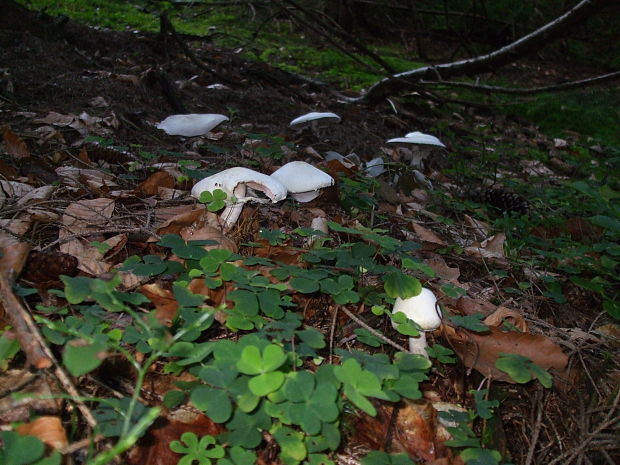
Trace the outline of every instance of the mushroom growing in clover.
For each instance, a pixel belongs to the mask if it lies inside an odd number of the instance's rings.
[[[314,135],[319,138],[321,135],[319,129],[326,124],[341,122],[341,118],[337,114],[330,112],[310,112],[293,119],[289,124],[289,128],[299,131],[309,127]]]
[[[266,175],[244,167],[233,167],[203,179],[194,185],[190,194],[195,198],[199,198],[203,192],[212,192],[219,188],[227,195],[226,206],[220,216],[224,230],[228,230],[237,222],[245,203],[251,201],[263,203],[269,200],[274,203],[284,199],[288,193],[286,187],[276,179]],[[262,192],[268,199],[258,197],[257,192]]]
[[[423,162],[430,154],[433,149],[446,147],[437,137],[416,131],[408,133],[405,137],[400,137],[387,140],[387,144],[409,145],[412,152],[412,157],[409,165],[420,168]]]
[[[294,161],[286,164],[271,174],[271,177],[283,184],[294,199],[302,203],[311,201],[319,195],[321,189],[334,185],[334,180],[330,175],[308,163],[301,161]]]
[[[409,352],[420,355],[428,358],[426,351],[427,344],[425,332],[435,330],[441,325],[442,319],[442,313],[437,303],[437,299],[433,292],[427,288],[423,288],[418,295],[405,299],[397,297],[392,310],[393,315],[399,312],[404,313],[406,317],[416,323],[421,329],[418,336],[409,338]],[[399,324],[392,322],[393,327],[397,329]]]
[[[219,114],[179,114],[169,116],[156,125],[157,128],[163,130],[169,135],[179,135],[189,137],[200,136],[206,134],[223,122],[229,119],[227,116]]]

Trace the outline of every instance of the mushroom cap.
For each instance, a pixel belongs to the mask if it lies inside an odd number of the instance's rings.
[[[427,134],[426,134],[417,131],[408,133],[405,137],[394,138],[387,141],[387,143],[400,144],[408,144],[426,146],[435,146],[444,148],[446,147],[437,137]]]
[[[221,123],[229,119],[227,116],[219,114],[180,114],[169,116],[156,125],[157,128],[163,130],[169,135],[179,135],[189,137],[204,135]]]
[[[442,314],[440,309],[437,305],[437,299],[432,291],[426,288],[422,288],[420,294],[406,299],[396,298],[392,313],[402,312],[411,320],[418,324],[424,331],[437,329],[441,324],[442,318]]]
[[[309,123],[313,121],[319,120],[323,120],[336,123],[341,121],[341,117],[334,113],[330,112],[311,112],[300,116],[294,119],[289,123],[289,127],[295,129],[299,129]]]
[[[271,174],[271,177],[282,183],[295,199],[301,202],[309,202],[318,196],[320,189],[334,185],[334,180],[330,175],[308,163],[301,161],[294,161],[286,164]]]
[[[238,184],[245,184],[251,188],[263,192],[274,203],[284,199],[287,194],[287,190],[285,186],[276,179],[266,175],[244,167],[233,167],[225,170],[203,179],[194,185],[191,192],[192,197],[199,198],[201,193],[207,191],[212,192],[217,189],[222,189],[230,198]]]

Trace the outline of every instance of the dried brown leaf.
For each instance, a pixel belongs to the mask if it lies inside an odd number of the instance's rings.
[[[138,186],[137,191],[143,194],[150,196],[156,195],[160,187],[169,188],[173,188],[175,184],[175,180],[172,175],[164,171],[158,171],[149,176],[149,177]]]
[[[61,220],[64,227],[60,232],[60,239],[72,234],[82,234],[86,235],[99,233],[100,226],[107,223],[111,217],[114,210],[115,204],[112,199],[102,198],[87,200],[82,200],[69,204],[65,210]]]
[[[464,218],[464,222],[465,226],[469,229],[476,240],[480,241],[487,237],[490,229],[490,225],[480,220],[473,218],[465,213]]]
[[[438,248],[447,246],[446,242],[433,232],[419,224],[415,222],[411,222],[413,230],[419,238],[424,244],[424,248],[428,250],[433,250]]]
[[[447,439],[445,432],[438,422],[437,412],[430,401],[424,400],[413,401],[405,400],[398,407],[395,420],[393,417],[393,405],[377,404],[377,415],[373,418],[359,411],[351,420],[353,427],[351,441],[354,445],[360,445],[366,448],[384,450],[387,435],[392,419],[394,423],[391,429],[393,435],[390,447],[386,452],[395,453],[405,453],[415,460],[423,460],[425,464],[463,465],[462,459],[454,456],[452,451],[441,443]]]
[[[156,319],[163,325],[170,326],[177,313],[178,308],[178,304],[172,292],[162,288],[157,283],[152,283],[150,284],[145,284],[139,288],[139,292],[149,299],[154,304],[156,309],[155,314]]]
[[[59,398],[60,390],[55,382],[48,382],[48,378],[40,373],[33,373],[26,369],[13,369],[3,372],[0,378],[0,422],[4,424],[15,422],[24,422],[29,420],[32,414],[59,414],[64,401]],[[6,394],[18,392],[23,395],[13,397]]]
[[[16,159],[24,159],[30,157],[30,152],[26,144],[21,137],[14,133],[8,126],[3,128],[3,140],[5,149],[7,153]]]
[[[447,280],[452,282],[457,281],[460,275],[460,271],[458,267],[449,267],[442,256],[434,253],[428,258],[424,259],[424,263],[431,267],[440,278]]]
[[[5,230],[0,230],[0,252],[2,252],[0,259],[0,273],[5,275],[14,277],[18,276],[22,269],[27,258],[30,247],[28,243],[20,241],[17,236],[25,234],[30,227],[30,220],[22,219],[0,219],[0,225]]]
[[[466,254],[473,257],[492,261],[496,264],[506,266],[508,263],[504,253],[504,243],[506,239],[506,234],[500,232],[483,241],[480,243],[475,243],[471,246],[464,249]]]
[[[157,419],[137,445],[129,454],[128,465],[176,465],[182,456],[174,452],[170,449],[170,443],[174,440],[179,440],[182,434],[188,432],[193,432],[199,437],[207,435],[218,435],[224,431],[223,427],[215,423],[204,415],[196,415],[191,423],[183,423],[179,421],[169,420],[162,418]]]
[[[504,321],[507,321],[522,332],[528,332],[527,324],[522,314],[506,307],[500,306],[491,314],[486,317],[484,321],[484,324],[491,327],[499,327],[503,325]]]
[[[546,370],[552,370],[554,375],[558,375],[566,380],[566,369],[568,361],[568,356],[562,352],[561,348],[550,339],[542,335],[536,335],[528,333],[510,332],[503,332],[496,328],[491,327],[488,333],[475,333],[459,328],[443,325],[442,330],[454,351],[467,367],[476,369],[484,376],[488,376],[499,381],[514,383],[508,374],[495,368],[495,362],[501,353],[517,354],[528,358],[533,362]]]
[[[478,298],[475,299],[467,296],[461,296],[457,301],[456,307],[462,314],[467,315],[472,315],[476,313],[481,313],[484,315],[489,315],[495,311],[496,307],[497,306],[486,300]]]
[[[66,432],[59,417],[53,416],[42,416],[29,423],[23,424],[16,428],[17,432],[22,435],[28,435],[37,437],[45,444],[50,447],[57,450],[66,447],[68,443]]]

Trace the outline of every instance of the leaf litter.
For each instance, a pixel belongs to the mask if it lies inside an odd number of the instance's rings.
[[[45,70],[45,76],[25,75],[21,89],[47,79],[47,87],[28,102],[27,108],[2,101],[0,122],[3,126],[0,202],[0,271],[18,279],[19,286],[35,286],[39,297],[27,297],[31,306],[52,300],[63,306],[62,300],[47,291],[60,275],[106,278],[132,254],[182,262],[185,250],[167,254],[154,244],[167,234],[178,234],[186,241],[206,241],[201,250],[223,248],[270,262],[249,266],[239,261],[234,265],[272,278],[271,271],[280,264],[296,266],[312,241],[271,242],[260,237],[263,231],[290,232],[314,224],[313,219],[324,218],[350,228],[359,223],[355,217],[364,204],[345,205],[337,190],[324,194],[307,208],[282,204],[246,209],[234,230],[224,234],[215,216],[188,196],[193,180],[237,163],[259,167],[268,173],[291,159],[304,159],[330,173],[340,183],[359,178],[360,166],[335,160],[323,164],[324,152],[358,153],[367,160],[383,153],[396,162],[403,152],[382,145],[395,132],[383,124],[365,120],[356,109],[299,86],[291,97],[287,86],[263,82],[259,76],[244,82],[244,89],[204,87],[201,94],[210,112],[223,113],[234,107],[237,120],[213,138],[172,138],[159,133],[154,125],[165,118],[170,103],[153,85],[148,57],[153,56],[153,37],[91,31],[93,36],[80,46],[98,55],[100,48],[115,64],[116,73],[94,69],[83,74],[83,63],[76,57],[54,62],[48,58],[66,50],[62,43],[46,43],[53,53],[28,57]],[[395,185],[388,180],[382,193],[369,186],[351,196],[358,202],[364,193],[377,217],[364,217],[397,239],[419,241],[423,247],[416,255],[435,273],[432,277],[420,270],[409,271],[438,291],[442,305],[457,317],[485,316],[481,332],[449,322],[431,335],[434,341],[450,345],[467,371],[441,364],[442,374],[423,383],[425,398],[396,405],[376,400],[377,417],[358,412],[347,420],[357,431],[346,438],[341,453],[357,461],[360,448],[404,452],[425,464],[459,464],[461,459],[442,443],[453,437],[440,421],[438,401],[449,402],[455,409],[474,406],[463,387],[481,383],[515,383],[496,363],[501,354],[521,355],[553,374],[557,389],[546,394],[545,401],[553,410],[543,421],[548,427],[575,441],[570,425],[579,420],[562,411],[566,405],[582,406],[570,386],[587,386],[600,375],[610,378],[596,388],[600,403],[610,398],[606,387],[617,381],[618,366],[607,373],[591,351],[601,348],[618,350],[618,329],[613,323],[576,327],[574,320],[564,319],[561,306],[540,292],[517,295],[504,291],[522,279],[506,251],[507,234],[479,218],[439,208],[441,204],[425,186]],[[180,412],[192,412],[187,402],[180,409],[168,409],[149,431],[145,441],[128,453],[129,463],[172,464],[178,457],[166,445],[187,432],[217,434],[222,428],[198,411],[179,420]],[[341,317],[325,318],[321,299],[297,290],[288,280],[282,292],[291,296],[305,315],[305,324],[338,334],[343,348],[366,348],[352,334],[355,327]],[[123,288],[137,288],[154,307],[157,320],[171,326],[181,306],[167,278],[152,280],[123,271]],[[508,446],[515,460],[524,456],[518,424],[530,424],[530,409],[542,408],[538,397],[529,398],[537,388],[531,384],[511,386],[512,397],[499,428],[515,438]],[[328,104],[343,117],[325,139],[285,132],[287,123],[295,114]],[[67,446],[66,432],[58,416],[47,416],[21,427],[58,450]],[[493,126],[500,146],[502,130],[508,128],[522,141],[529,141],[532,131],[538,141],[557,151],[574,142],[559,142],[511,121],[493,122],[478,114],[474,120]],[[539,160],[524,160],[499,174],[525,180],[541,176],[556,178],[561,161],[549,167]],[[232,283],[213,291],[203,279],[193,279],[188,287],[214,307],[234,308],[228,294],[235,290]],[[460,196],[440,161],[425,174],[448,198]],[[584,218],[569,218],[566,227],[574,237],[596,237],[603,233]],[[142,51],[142,59],[132,64],[113,54],[115,42],[128,43]],[[30,35],[14,50],[4,52],[14,65],[28,56],[19,50],[40,39]],[[169,388],[154,383],[145,395],[150,405],[159,405]],[[238,77],[246,64],[221,51],[229,76]],[[279,137],[270,159],[260,155],[274,146],[262,136],[248,136],[248,130]],[[258,453],[263,461],[272,463],[273,440],[268,437]],[[205,105],[183,85],[177,91],[198,110]],[[468,133],[460,115],[445,123],[457,133]],[[401,115],[395,123],[403,133],[416,123]],[[2,422],[27,421],[27,408]],[[111,384],[132,381],[120,369]],[[596,308],[576,309],[592,322]],[[563,452],[549,434],[545,439],[555,453]],[[575,329],[604,338],[575,338]],[[46,434],[57,434],[53,439],[35,432],[43,421]],[[341,239],[333,232],[325,239],[335,246]],[[390,121],[391,106],[376,108]],[[43,412],[48,406],[29,404],[32,411]],[[215,318],[225,325],[227,314],[221,311]],[[182,83],[183,70],[169,70]],[[198,76],[199,84],[211,83],[209,76]],[[393,438],[386,443],[386,431],[393,431]],[[162,375],[155,368],[150,377]],[[23,376],[26,365],[16,370]]]

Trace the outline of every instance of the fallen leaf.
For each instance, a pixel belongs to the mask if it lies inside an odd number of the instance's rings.
[[[77,257],[79,269],[96,276],[108,271],[112,266],[102,261],[103,253],[90,244],[94,239],[93,235],[100,234],[101,226],[107,223],[111,217],[114,210],[115,204],[113,200],[104,198],[83,200],[69,204],[63,214],[61,221],[63,225],[59,232],[59,237],[61,241],[60,252]],[[116,246],[121,242],[126,240],[126,235],[119,235],[105,240],[101,237],[95,237],[112,248]]]
[[[425,228],[416,222],[412,222],[412,227],[414,231],[419,238],[424,244],[424,248],[428,250],[433,250],[438,248],[447,246],[446,242],[438,236],[433,232]]]
[[[462,314],[467,315],[472,315],[476,313],[481,313],[484,315],[489,315],[494,312],[497,307],[493,304],[487,300],[482,299],[478,298],[473,298],[466,296],[461,296],[457,301],[456,307]]]
[[[173,320],[176,316],[177,310],[179,306],[172,292],[166,289],[161,288],[157,283],[150,283],[140,287],[138,291],[150,300],[154,304],[156,309],[155,313],[155,317],[162,325],[171,326]]]
[[[168,173],[164,171],[158,171],[149,176],[145,181],[138,185],[137,191],[143,194],[150,196],[156,195],[160,187],[173,188],[175,184],[175,179]]]
[[[439,277],[448,281],[454,282],[458,281],[460,274],[459,268],[455,267],[449,267],[442,256],[438,254],[433,253],[429,258],[424,259],[424,263],[431,267]]]
[[[27,258],[30,248],[30,244],[20,241],[17,236],[24,235],[29,229],[31,224],[30,220],[15,218],[17,219],[0,219],[0,226],[3,228],[0,231],[0,273],[10,276],[17,277],[21,271]]]
[[[416,401],[404,400],[398,405],[397,415],[393,419],[394,409],[392,405],[381,404],[377,405],[377,415],[372,417],[362,412],[357,412],[351,420],[352,430],[351,443],[371,449],[383,450],[385,446],[386,436],[390,428],[392,432],[392,440],[389,448],[385,452],[394,453],[405,453],[415,460],[423,460],[425,464],[463,465],[462,459],[454,456],[452,451],[441,443],[448,438],[445,429],[439,424],[436,410],[430,401],[424,399]]]
[[[464,218],[464,224],[471,232],[476,240],[480,241],[487,237],[490,229],[490,225],[480,220],[473,218],[465,213]]]
[[[16,422],[27,422],[33,414],[60,414],[63,403],[59,396],[60,390],[57,383],[48,381],[47,376],[42,376],[41,372],[33,373],[24,369],[13,369],[3,372],[0,378],[0,392],[20,394],[19,396],[3,395],[0,399],[0,422],[4,424]]]
[[[114,180],[114,176],[99,170],[78,168],[66,166],[68,167],[60,167],[55,170],[57,174],[61,177],[64,183],[73,187],[82,187],[88,185],[96,189],[100,189],[105,186],[109,188],[118,186]]]
[[[499,327],[503,325],[506,320],[511,324],[522,332],[528,332],[527,324],[522,314],[506,307],[500,306],[491,314],[484,319],[484,324],[490,327]]]
[[[202,246],[205,250],[209,250],[217,248],[221,248],[230,250],[234,252],[238,251],[237,244],[231,239],[222,233],[221,229],[205,224],[201,220],[191,225],[184,227],[179,231],[179,235],[186,241],[195,240],[212,240],[216,242],[215,244]]]
[[[16,432],[22,435],[28,435],[37,437],[47,446],[57,450],[66,447],[68,443],[66,432],[59,417],[53,416],[42,416],[31,422],[21,425],[16,428]]]
[[[475,369],[484,376],[488,376],[499,381],[515,383],[509,375],[495,367],[495,362],[501,353],[517,354],[529,358],[532,362],[546,370],[552,370],[552,374],[562,382],[568,379],[567,372],[568,356],[562,352],[561,348],[547,337],[528,333],[512,332],[504,332],[497,328],[491,327],[487,333],[476,333],[460,328],[456,328],[443,324],[441,330],[455,352],[467,367]]]
[[[612,345],[616,347],[620,347],[620,325],[613,323],[608,323],[610,324],[603,325],[595,329],[594,332],[602,336],[609,341]]]
[[[15,181],[10,181],[0,180],[0,191],[10,199],[20,199],[22,198],[34,190],[34,187],[27,184]]]
[[[16,159],[22,159],[30,157],[30,152],[26,144],[21,137],[16,134],[7,126],[3,128],[3,140],[5,149],[7,153]]]
[[[38,124],[49,124],[57,126],[64,127],[68,126],[76,120],[76,116],[72,114],[68,114],[64,115],[56,112],[50,112],[43,118],[35,119],[34,122]]]
[[[65,210],[62,219],[63,227],[60,232],[60,240],[68,235],[77,234],[82,234],[86,235],[98,233],[101,225],[106,224],[111,217],[115,207],[114,201],[106,198],[96,198],[98,199],[82,200],[70,203]],[[63,232],[66,233],[63,238]]]
[[[146,434],[141,438],[136,447],[131,450],[127,461],[128,465],[177,465],[182,456],[174,452],[170,448],[170,442],[179,439],[183,433],[191,432],[195,433],[199,438],[206,435],[217,435],[224,431],[222,427],[211,420],[205,415],[194,415],[194,419],[189,424],[174,420],[168,420],[164,418],[158,418],[148,430]]]
[[[35,204],[41,201],[48,200],[56,189],[56,187],[49,185],[51,186],[43,186],[27,191],[22,197],[17,200],[17,205]]]
[[[158,226],[156,231],[158,235],[173,234],[179,234],[184,227],[190,226],[200,219],[203,216],[208,214],[204,205],[192,206],[194,205],[185,205],[181,207],[175,207],[168,209],[157,209],[155,212],[156,220],[162,218],[164,219],[163,223]],[[216,221],[217,223],[217,215],[214,215]],[[153,238],[154,241],[158,240]]]
[[[471,246],[465,247],[464,251],[468,255],[476,258],[480,258],[489,260],[496,264],[506,266],[509,264],[505,257],[504,250],[504,243],[506,239],[505,233],[498,233],[479,243],[475,243]]]

